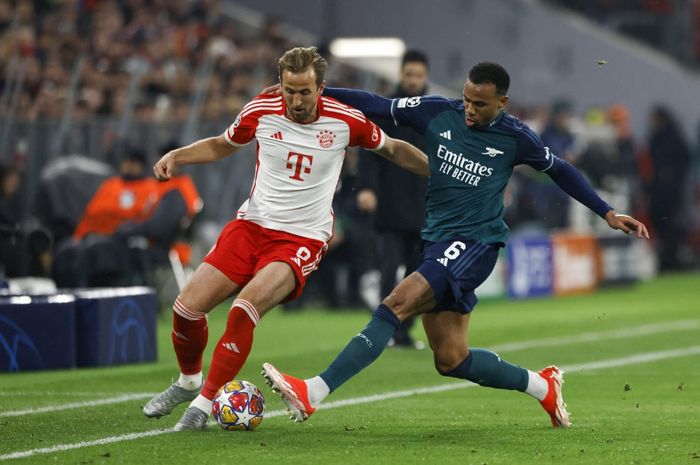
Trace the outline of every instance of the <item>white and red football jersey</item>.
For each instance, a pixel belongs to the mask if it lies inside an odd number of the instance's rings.
[[[286,105],[282,96],[273,96],[262,94],[246,105],[225,134],[226,141],[235,146],[242,146],[257,138],[258,149],[255,175],[250,195],[237,212],[237,218],[251,221],[264,227],[327,242],[332,235],[334,218],[332,203],[347,147],[356,145],[372,150],[381,148],[385,141],[385,136],[381,129],[365,117],[362,112],[328,97],[320,97],[318,103],[318,118],[310,123],[303,124],[292,121],[285,116]]]

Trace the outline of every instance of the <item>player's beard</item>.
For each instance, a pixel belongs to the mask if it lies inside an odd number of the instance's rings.
[[[308,117],[308,112],[304,111],[300,112],[292,112],[291,115],[292,119],[296,122],[300,123],[304,123]]]
[[[304,107],[301,107],[299,112],[294,111],[294,109],[290,109],[289,114],[290,118],[294,121],[300,123],[308,123],[313,120],[312,116],[314,115],[315,111],[315,107],[308,109]]]

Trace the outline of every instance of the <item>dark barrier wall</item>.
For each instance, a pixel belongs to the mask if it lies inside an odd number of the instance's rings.
[[[77,335],[77,366],[99,366],[156,361],[156,325],[157,299],[155,293],[146,287],[137,289],[84,291],[75,293],[78,328]]]
[[[48,297],[0,297],[0,371],[9,372],[70,368],[76,367],[76,332],[75,299],[72,295],[56,295]]]
[[[157,297],[153,289],[142,287],[76,291],[65,295],[0,297],[0,372],[18,372],[23,371],[116,365],[156,361],[156,336]]]

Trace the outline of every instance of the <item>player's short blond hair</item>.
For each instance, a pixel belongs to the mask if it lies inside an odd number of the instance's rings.
[[[289,71],[293,73],[299,73],[304,72],[308,67],[313,67],[316,75],[316,83],[318,87],[323,83],[325,71],[327,67],[327,61],[318,52],[317,47],[296,47],[284,53],[280,59],[278,67],[280,80],[284,71]]]

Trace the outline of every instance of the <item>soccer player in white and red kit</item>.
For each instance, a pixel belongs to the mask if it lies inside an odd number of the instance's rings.
[[[347,146],[360,146],[373,151],[412,172],[425,176],[429,174],[427,156],[410,144],[388,137],[359,111],[330,98],[321,96],[326,62],[313,47],[292,49],[284,54],[278,63],[282,95],[273,96],[262,94],[246,105],[231,126],[222,135],[204,139],[166,154],[153,167],[159,180],[169,180],[178,165],[212,162],[227,156],[256,138],[258,144],[256,170],[250,195],[238,211],[236,219],[226,225],[214,246],[175,301],[172,338],[180,370],[179,380],[148,402],[143,409],[145,416],[158,417],[169,414],[178,404],[192,401],[175,427],[176,431],[205,429],[214,396],[219,387],[236,376],[244,364],[252,347],[254,329],[263,315],[277,304],[299,297],[308,275],[317,268],[333,232],[332,202]],[[226,328],[216,346],[206,380],[202,377],[202,356],[208,337],[206,314],[222,301],[236,293],[228,318]]]

